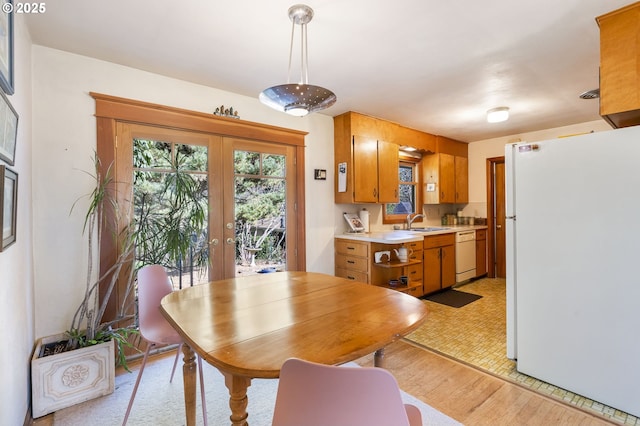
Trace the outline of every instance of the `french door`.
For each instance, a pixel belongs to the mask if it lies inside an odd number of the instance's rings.
[[[179,288],[215,280],[256,273],[292,269],[288,265],[297,265],[297,240],[295,147],[218,135],[122,122],[118,122],[116,127],[117,143],[116,151],[117,181],[124,184],[124,196],[131,200],[133,216],[143,235],[138,243],[136,257],[138,264],[161,263],[168,267],[175,286]],[[161,250],[177,240],[187,241],[189,249],[178,256]],[[205,219],[201,222],[193,219],[201,216]],[[177,219],[176,210],[182,211]]]

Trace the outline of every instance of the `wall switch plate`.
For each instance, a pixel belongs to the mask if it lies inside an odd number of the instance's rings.
[[[315,169],[314,172],[314,179],[317,180],[326,180],[326,170],[324,169]]]

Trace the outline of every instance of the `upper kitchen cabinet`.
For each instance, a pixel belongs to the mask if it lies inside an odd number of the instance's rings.
[[[437,153],[424,156],[421,162],[424,182],[424,190],[423,197],[425,204],[461,204],[468,203],[468,145],[464,143],[437,135]]]
[[[350,142],[335,145],[336,173],[336,182],[335,203],[398,203],[399,178],[398,174],[399,162],[399,156],[398,145],[391,143],[357,135],[350,137]]]
[[[399,184],[399,146],[403,145],[412,146],[423,152],[434,152],[436,143],[434,136],[403,127],[397,124],[353,112],[348,112],[334,117],[334,150],[336,175],[335,182],[335,203],[397,203]]]
[[[600,115],[608,121],[615,128],[632,126],[640,124],[640,36],[640,1],[601,16],[596,19],[600,29]]]

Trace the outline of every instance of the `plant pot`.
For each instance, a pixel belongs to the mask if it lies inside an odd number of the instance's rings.
[[[114,389],[115,375],[114,342],[111,341],[66,352],[40,357],[40,353],[44,346],[57,341],[65,340],[65,334],[61,334],[38,339],[31,363],[32,398],[32,414],[34,419],[50,413],[88,400],[113,393]]]

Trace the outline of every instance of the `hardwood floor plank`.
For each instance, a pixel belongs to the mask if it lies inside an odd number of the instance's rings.
[[[386,350],[386,367],[394,376],[403,390],[467,426],[476,425],[580,425],[598,426],[616,424],[606,418],[590,413],[537,393],[518,385],[447,357],[425,349],[405,340],[389,345]],[[369,366],[374,363],[371,355],[357,361],[360,365]]]

